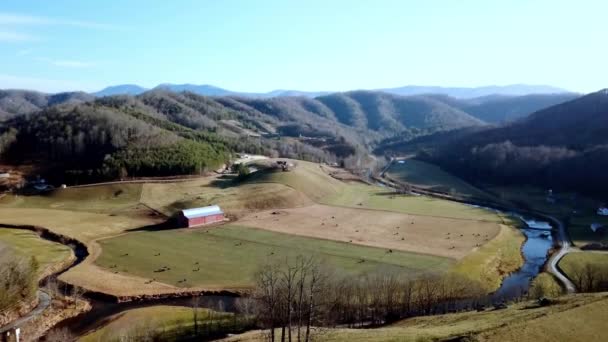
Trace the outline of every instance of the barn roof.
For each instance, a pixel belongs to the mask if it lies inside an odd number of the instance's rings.
[[[211,206],[196,208],[186,209],[182,210],[183,215],[187,218],[193,218],[202,217],[219,214],[223,214],[223,213],[219,206],[215,205],[212,206]]]

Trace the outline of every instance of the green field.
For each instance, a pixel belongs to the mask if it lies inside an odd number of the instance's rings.
[[[151,331],[164,332],[171,332],[179,329],[188,328],[193,326],[193,309],[187,307],[158,305],[160,306],[156,306],[134,309],[115,315],[110,323],[95,331],[80,338],[79,341],[84,342],[94,342],[119,341],[143,339],[143,337]],[[207,309],[199,308],[197,320],[201,330],[206,329],[204,325],[210,321],[211,316],[217,325],[218,320],[222,321],[229,320],[234,316],[230,313],[220,312],[216,312]]]
[[[40,265],[39,272],[42,274],[47,268],[59,263],[71,256],[71,251],[69,247],[60,244],[47,241],[42,239],[35,233],[30,231],[17,229],[11,229],[0,226],[0,243],[10,246],[15,253],[24,258],[28,258],[35,256]]]
[[[412,159],[408,159],[399,164],[399,162],[392,164],[387,173],[391,177],[395,179],[404,181],[413,185],[431,190],[481,198],[485,198],[489,195],[461,179],[446,172],[434,165],[424,162]]]
[[[252,285],[254,272],[265,263],[278,262],[301,255],[314,256],[340,271],[349,274],[358,274],[385,269],[411,274],[432,271],[446,271],[453,262],[446,258],[396,251],[389,253],[384,249],[354,245],[345,243],[302,237],[231,225],[227,225],[209,230],[175,230],[131,233],[110,239],[100,241],[104,253],[97,260],[98,265],[115,271],[129,273],[180,287],[248,287]],[[170,271],[154,272],[164,266],[169,267]]]
[[[562,258],[559,263],[559,268],[571,279],[575,278],[573,276],[577,271],[582,269],[587,264],[602,265],[608,267],[608,253],[596,252],[572,252],[574,253],[569,253]]]
[[[27,208],[55,209],[77,211],[84,211],[100,213],[113,212],[128,209],[136,206],[139,202],[142,189],[142,184],[113,184],[115,185],[92,186],[89,187],[58,189],[38,195],[27,196],[21,195],[8,195],[0,198],[0,204],[5,207]]]
[[[332,205],[383,210],[405,213],[415,215],[432,216],[468,220],[476,220],[496,222],[503,222],[502,218],[494,212],[466,205],[461,203],[433,198],[425,196],[405,195],[397,195],[385,188],[360,184],[350,184],[341,190],[341,192],[330,195],[321,200],[322,203]]]

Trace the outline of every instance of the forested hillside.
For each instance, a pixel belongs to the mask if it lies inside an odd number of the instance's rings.
[[[135,95],[122,95],[95,97],[82,93],[45,94],[23,91],[2,91],[0,114],[5,121],[0,128],[0,152],[7,163],[33,163],[66,180],[113,179],[128,176],[157,176],[177,174],[195,174],[218,167],[229,159],[232,152],[244,152],[317,161],[346,163],[354,168],[367,167],[358,163],[373,150],[383,152],[410,140],[444,132],[485,129],[487,123],[465,112],[472,103],[443,96],[398,96],[380,92],[358,91],[331,94],[317,97],[285,97],[262,98],[223,96],[208,97],[189,92],[172,92],[160,88]],[[508,109],[511,103],[528,102],[511,98],[501,105]],[[486,100],[475,100],[479,109]]]
[[[608,130],[608,89],[539,111],[526,118],[504,127],[483,129],[479,131],[458,134],[454,133],[439,134],[434,137],[422,138],[409,143],[426,147],[426,152],[420,156],[440,165],[445,169],[473,181],[484,181],[505,184],[534,184],[560,189],[574,189],[603,196],[608,192]],[[400,148],[406,148],[406,144]]]
[[[33,91],[23,90],[0,90],[0,121],[2,121],[18,115],[33,113],[49,106],[68,103],[80,103],[93,100],[93,96],[83,92],[71,92],[52,94],[47,94]]]
[[[580,96],[572,93],[564,93],[562,94],[538,94],[522,96],[499,96],[495,95],[465,100],[446,99],[445,97],[439,99],[455,107],[460,109],[477,118],[487,123],[498,124],[510,122],[523,118],[537,111],[572,100]]]

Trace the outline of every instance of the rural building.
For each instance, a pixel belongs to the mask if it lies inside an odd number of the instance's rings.
[[[602,207],[598,209],[597,214],[603,216],[608,216],[608,208],[604,207]]]
[[[181,211],[178,215],[178,222],[181,227],[191,227],[209,224],[213,223],[222,222],[225,217],[223,212],[217,204],[216,205],[198,208],[185,209]]]

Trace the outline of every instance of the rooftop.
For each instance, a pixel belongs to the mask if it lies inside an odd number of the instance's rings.
[[[220,208],[220,207],[216,205],[211,205],[213,206],[208,206],[204,207],[187,209],[182,210],[183,215],[187,218],[191,218],[202,217],[219,214],[223,214],[223,212]]]

